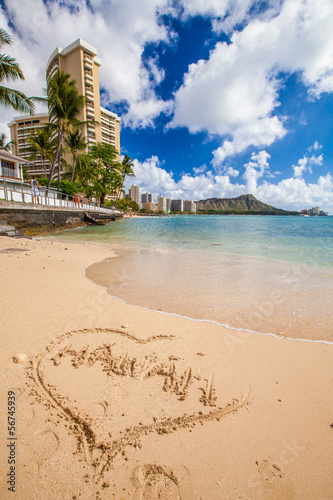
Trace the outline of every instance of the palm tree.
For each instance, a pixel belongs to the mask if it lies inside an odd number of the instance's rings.
[[[85,150],[87,146],[85,139],[82,133],[77,129],[75,130],[68,130],[67,135],[65,139],[65,143],[73,158],[73,164],[71,176],[71,181],[73,183],[76,164],[77,157],[79,152]]]
[[[19,91],[0,85],[0,104],[6,107],[11,107],[18,111],[32,114],[34,111],[34,106],[32,100],[33,98],[29,98]],[[19,66],[18,62],[13,58],[5,54],[0,54],[0,84],[5,80],[9,80],[16,81],[25,79],[22,71]],[[0,28],[0,49],[5,45],[12,45],[12,40],[5,30]]]
[[[27,139],[29,146],[27,150],[30,154],[29,159],[34,160],[39,156],[42,157],[43,165],[44,176],[46,177],[46,169],[45,165],[47,158],[51,164],[51,162],[54,156],[56,145],[56,140],[53,136],[53,132],[50,126],[48,124],[42,128],[34,130]]]
[[[15,142],[14,141],[6,142],[7,140],[6,135],[3,133],[1,133],[0,136],[0,149],[6,150],[7,151],[11,151],[11,144],[15,144]]]
[[[131,176],[131,177],[135,176],[133,169],[134,165],[131,158],[127,155],[125,155],[125,156],[120,164],[120,169],[122,180],[122,182],[117,191],[117,196],[116,203],[118,204],[120,197],[121,193],[124,192],[124,184],[126,176]]]
[[[76,80],[70,80],[70,75],[58,69],[52,78],[48,79],[46,91],[51,125],[57,130],[57,149],[50,170],[50,174],[47,187],[48,192],[56,162],[58,162],[58,190],[60,190],[60,166],[61,148],[63,139],[65,134],[70,127],[84,123],[79,121],[79,117],[86,104],[86,98],[77,91]]]
[[[135,176],[133,169],[134,165],[131,158],[127,155],[126,154],[122,161],[121,165],[121,169],[123,180],[124,182],[126,176]]]

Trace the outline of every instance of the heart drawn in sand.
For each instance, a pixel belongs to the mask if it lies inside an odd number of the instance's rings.
[[[168,434],[181,428],[193,427],[197,424],[217,419],[240,408],[246,402],[246,398],[234,400],[225,407],[219,407],[211,373],[203,376],[194,372],[188,362],[176,352],[176,342],[173,337],[157,336],[142,340],[122,331],[107,329],[72,331],[61,336],[47,347],[35,360],[32,366],[32,377],[37,385],[41,396],[56,409],[57,413],[68,421],[79,442],[79,450],[83,452],[87,462],[94,470],[95,483],[99,482],[105,473],[112,465],[113,459],[129,445],[141,448],[143,437],[151,433]]]

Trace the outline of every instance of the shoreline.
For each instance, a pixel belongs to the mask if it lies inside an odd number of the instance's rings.
[[[331,327],[330,299],[332,295],[333,269],[256,257],[224,253],[220,254],[198,250],[161,247],[152,248],[117,244],[113,246],[117,258],[107,259],[86,267],[85,276],[94,283],[103,287],[109,296],[144,309],[171,314],[196,321],[206,321],[237,331],[245,331],[285,338],[333,342]]]
[[[229,498],[301,499],[330,498],[333,494],[332,400],[326,396],[332,385],[331,371],[333,353],[331,345],[305,342],[291,342],[286,339],[228,330],[222,326],[142,309],[108,297],[103,290],[84,277],[84,270],[91,264],[112,256],[111,245],[45,240],[15,240],[3,237],[0,241],[0,264],[5,285],[1,290],[2,324],[1,374],[3,382],[2,401],[4,408],[8,390],[13,389],[17,396],[17,494],[19,498],[71,498],[75,496],[89,499],[140,498],[160,492],[166,498],[191,500]],[[1,457],[6,458],[6,421],[1,413]],[[12,498],[3,479],[1,483],[1,498]],[[13,355],[26,353],[26,361],[14,364]],[[7,473],[8,463],[3,462],[2,477]]]
[[[86,279],[96,286],[103,288],[105,291],[105,295],[115,300],[122,302],[127,305],[141,309],[159,314],[169,315],[196,322],[201,322],[210,324],[220,326],[228,330],[231,330],[237,332],[243,332],[246,334],[251,334],[267,336],[271,336],[275,338],[301,342],[320,343],[320,344],[333,345],[333,341],[329,341],[321,339],[311,339],[288,337],[281,335],[275,334],[271,332],[262,332],[240,328],[233,327],[227,324],[220,323],[212,320],[195,318],[174,313],[152,309],[135,304],[130,303],[114,295],[109,294],[106,287],[94,281],[90,278],[86,276],[86,270],[93,265],[102,263],[104,261],[89,264],[84,270],[84,275]]]

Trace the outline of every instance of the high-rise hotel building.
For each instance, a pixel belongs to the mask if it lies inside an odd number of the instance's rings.
[[[136,202],[139,206],[140,202],[140,189],[138,185],[132,184],[130,189],[129,190],[129,198]]]
[[[71,78],[75,80],[79,92],[87,98],[87,104],[79,118],[80,121],[84,121],[93,120],[98,123],[89,123],[82,126],[83,135],[85,136],[88,151],[96,142],[101,142],[113,145],[120,154],[120,135],[119,128],[120,118],[114,113],[107,110],[100,105],[99,68],[101,65],[101,61],[97,56],[97,50],[92,46],[81,39],[79,39],[63,49],[58,46],[51,55],[48,61],[46,69],[47,73],[47,78],[51,78],[58,69],[70,74]],[[25,115],[14,119],[9,125],[11,132],[11,140],[15,140],[16,144],[13,149],[14,154],[25,157],[27,145],[23,140],[28,136],[27,131],[27,122],[31,121],[31,125],[38,119],[36,114],[35,116]],[[30,126],[29,131],[33,131],[34,127]],[[45,115],[48,120],[48,114]]]
[[[9,125],[12,144],[12,150],[13,154],[26,159],[31,155],[27,150],[29,146],[27,139],[34,130],[43,128],[49,121],[49,117],[48,113],[19,116],[13,119],[8,125]],[[39,156],[31,163],[27,164],[26,168],[31,176],[36,175],[48,175],[50,166],[47,160],[45,162],[45,166],[43,166],[43,160],[41,156]]]

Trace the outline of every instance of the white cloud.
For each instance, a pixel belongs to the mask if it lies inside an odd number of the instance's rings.
[[[294,178],[298,178],[302,177],[305,172],[313,173],[312,167],[315,166],[321,166],[323,163],[323,155],[317,156],[313,155],[310,157],[305,156],[298,161],[298,165],[297,166],[293,165],[292,167],[294,170]]]
[[[228,167],[226,170],[226,174],[231,177],[237,177],[239,175],[239,171],[235,169],[232,167]]]
[[[263,150],[256,154],[252,153],[251,157],[251,161],[245,164],[245,171],[243,177],[246,181],[247,191],[255,196],[257,191],[257,183],[258,179],[262,177],[269,168],[268,160],[270,156],[267,152]]]
[[[183,174],[177,182],[172,172],[168,173],[162,166],[158,158],[154,156],[143,162],[134,160],[134,170],[136,177],[126,179],[126,189],[133,183],[138,184],[143,192],[149,192],[153,193],[156,201],[158,195],[162,195],[167,197],[197,200],[215,197],[220,198],[236,197],[242,194],[250,193],[263,202],[281,208],[298,211],[304,208],[308,208],[319,205],[324,210],[333,213],[333,180],[330,172],[325,176],[319,176],[317,182],[308,183],[301,177],[294,177],[282,180],[276,184],[264,180],[259,185],[259,180],[269,174],[268,154],[265,150],[251,156],[251,160],[245,165],[244,182],[231,182],[231,174],[218,174],[208,171],[193,175]]]
[[[312,146],[311,145],[308,149],[309,152],[314,151],[319,151],[317,150],[322,149],[322,145],[317,141],[315,141],[315,142]]]
[[[257,197],[262,201],[275,206],[299,211],[301,209],[319,205],[322,210],[333,213],[333,186],[332,177],[329,173],[325,176],[319,176],[317,183],[306,183],[304,179],[300,178],[293,178],[285,179],[275,185],[264,181],[262,185],[257,188]]]
[[[258,9],[258,2],[255,0],[182,0],[179,4],[184,8],[183,17],[186,18],[199,15],[212,18],[213,27],[215,31],[219,32],[221,31],[230,32],[235,26],[248,23],[251,18],[250,13],[250,8],[256,8],[256,15],[266,19],[275,15],[277,10],[281,3],[281,0],[268,0],[265,4],[265,8],[261,5],[260,12]]]
[[[204,164],[199,167],[195,167],[193,168],[193,172],[196,174],[200,174],[205,172],[206,170],[207,172],[207,166],[208,165]]]
[[[156,155],[151,157],[143,162],[139,162],[137,159],[133,160],[134,165],[133,170],[135,174],[135,178],[126,178],[125,188],[128,189],[131,184],[137,184],[140,186],[141,192],[146,192],[153,193],[156,199],[157,195],[161,194],[164,195],[168,194],[168,196],[172,193],[177,193],[177,185],[173,178],[173,173],[167,171],[161,167],[161,163]]]
[[[27,80],[14,86],[29,95],[41,95],[45,84],[45,69],[48,58],[57,46],[64,47],[80,37],[97,48],[99,57],[103,60],[100,70],[100,85],[106,89],[103,104],[125,100],[130,107],[124,121],[133,127],[150,125],[153,119],[162,112],[169,112],[170,104],[157,97],[154,90],[165,76],[156,59],[148,59],[147,65],[143,65],[142,54],[147,43],[171,42],[173,35],[165,26],[158,22],[157,12],[167,8],[169,0],[116,0],[112,2],[101,0],[84,0],[56,2],[48,2],[46,6],[42,0],[5,0],[7,15],[0,9],[0,23],[13,37],[13,46],[7,51],[18,60]],[[9,111],[1,114],[3,124],[15,116],[15,112]],[[15,30],[8,24],[7,14]]]
[[[293,165],[292,167],[294,170],[294,177],[298,178],[302,177],[302,176],[304,172],[307,169],[308,159],[305,157],[298,161],[298,165],[296,166]]]
[[[224,137],[223,144],[214,152],[213,167],[222,163],[226,157],[242,152],[249,146],[263,147],[268,146],[286,134],[282,119],[273,114],[279,105],[279,92],[283,84],[279,77],[281,72],[292,74],[297,73],[307,87],[311,96],[319,97],[321,93],[333,91],[333,33],[331,27],[333,23],[333,5],[331,0],[285,0],[279,11],[280,2],[272,3],[274,15],[261,18],[248,19],[248,23],[242,31],[235,31],[231,38],[231,44],[218,43],[212,51],[207,61],[201,60],[189,66],[182,85],[175,94],[175,111],[171,127],[187,127],[191,132],[206,131],[211,134]],[[206,11],[207,15],[218,15],[218,3],[212,1],[204,2],[196,1],[192,10],[186,2],[189,12]],[[228,3],[224,2],[222,9],[228,10]]]

